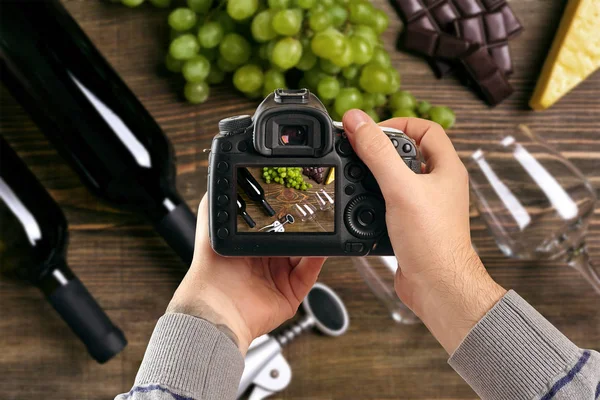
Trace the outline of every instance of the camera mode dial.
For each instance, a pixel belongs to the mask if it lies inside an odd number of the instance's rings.
[[[252,126],[253,121],[251,115],[240,115],[223,119],[218,123],[220,133],[225,136],[231,136],[236,134],[243,133],[248,127]]]

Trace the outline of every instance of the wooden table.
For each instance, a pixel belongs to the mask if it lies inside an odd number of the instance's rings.
[[[0,130],[64,209],[71,228],[71,243],[68,255],[69,264],[127,336],[130,344],[119,356],[105,365],[96,364],[35,288],[3,278],[0,283],[0,399],[31,398],[58,399],[107,399],[130,389],[156,320],[160,317],[186,269],[177,257],[139,216],[114,210],[96,199],[84,187],[5,89],[1,88]],[[291,386],[276,399],[471,399],[477,396],[446,363],[447,356],[423,325],[405,326],[395,324],[358,275],[349,259],[328,260],[320,279],[336,290],[346,302],[352,320],[348,334],[335,340],[308,333],[283,351],[294,371]],[[595,189],[600,189],[600,74],[594,75],[550,110],[536,114],[526,107],[558,22],[565,1],[523,0],[511,2],[527,30],[510,44],[516,69],[511,81],[517,92],[495,109],[490,109],[454,79],[436,80],[422,59],[393,51],[393,62],[402,74],[403,86],[421,99],[452,106],[459,121],[449,134],[463,156],[493,134],[510,132],[519,123],[524,123],[553,144],[587,176]],[[201,149],[208,148],[220,117],[251,113],[257,102],[246,101],[229,87],[213,89],[209,103],[195,107],[181,101],[181,79],[166,75],[161,67],[168,35],[165,12],[149,7],[131,10],[119,5],[89,0],[65,0],[66,6],[171,138],[178,156],[178,186],[188,203],[195,208],[205,190],[207,159]],[[506,287],[515,289],[580,347],[600,349],[600,299],[576,272],[558,263],[510,261],[503,257],[480,221],[473,224],[474,241],[493,278]],[[598,210],[590,227],[588,242],[592,256],[600,257],[600,218]],[[385,38],[387,47],[391,50],[401,23],[394,17]],[[394,15],[385,0],[376,0],[377,5]]]

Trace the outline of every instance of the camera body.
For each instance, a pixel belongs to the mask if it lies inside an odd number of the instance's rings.
[[[340,123],[332,121],[320,100],[306,89],[296,90],[278,89],[261,103],[253,116],[239,116],[225,119],[219,122],[220,133],[213,139],[209,160],[208,190],[209,204],[209,228],[211,245],[217,253],[226,256],[340,256],[393,255],[385,221],[385,203],[374,177],[353,151]],[[416,173],[421,172],[421,158],[415,143],[398,129],[382,128],[392,141],[400,156],[409,168]]]

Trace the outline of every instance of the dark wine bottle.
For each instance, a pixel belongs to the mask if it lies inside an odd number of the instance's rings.
[[[252,218],[246,211],[246,204],[242,197],[238,194],[237,197],[237,212],[244,220],[250,228],[254,228],[256,225],[255,221]]]
[[[266,200],[264,194],[264,190],[260,184],[256,180],[252,175],[248,169],[243,167],[239,168],[238,167],[237,180],[238,185],[242,188],[248,197],[252,200],[258,203],[262,206],[269,216],[275,215],[275,212],[268,202]]]
[[[41,289],[47,299],[79,338],[83,341],[92,357],[102,364],[117,354],[126,346],[127,342],[121,330],[113,324],[81,282],[66,265],[65,256],[68,240],[67,220],[59,207],[4,139],[0,136],[0,263],[3,273],[11,273],[19,278],[27,280]]]
[[[176,190],[174,156],[170,142],[152,117],[104,58],[74,20],[57,0],[41,0],[34,3],[20,0],[2,0],[0,16],[0,74],[4,83],[62,155],[73,167],[92,192],[115,207],[142,212],[152,223],[156,230],[187,264],[192,262],[196,217]]]

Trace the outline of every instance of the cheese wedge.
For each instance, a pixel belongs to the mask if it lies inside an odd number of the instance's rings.
[[[334,167],[332,167],[329,172],[325,182],[325,185],[327,185],[333,182],[335,178],[335,171]]]
[[[572,89],[595,71],[600,68],[600,0],[569,0],[551,48],[544,65],[529,105],[535,110],[544,110],[551,106]]]

